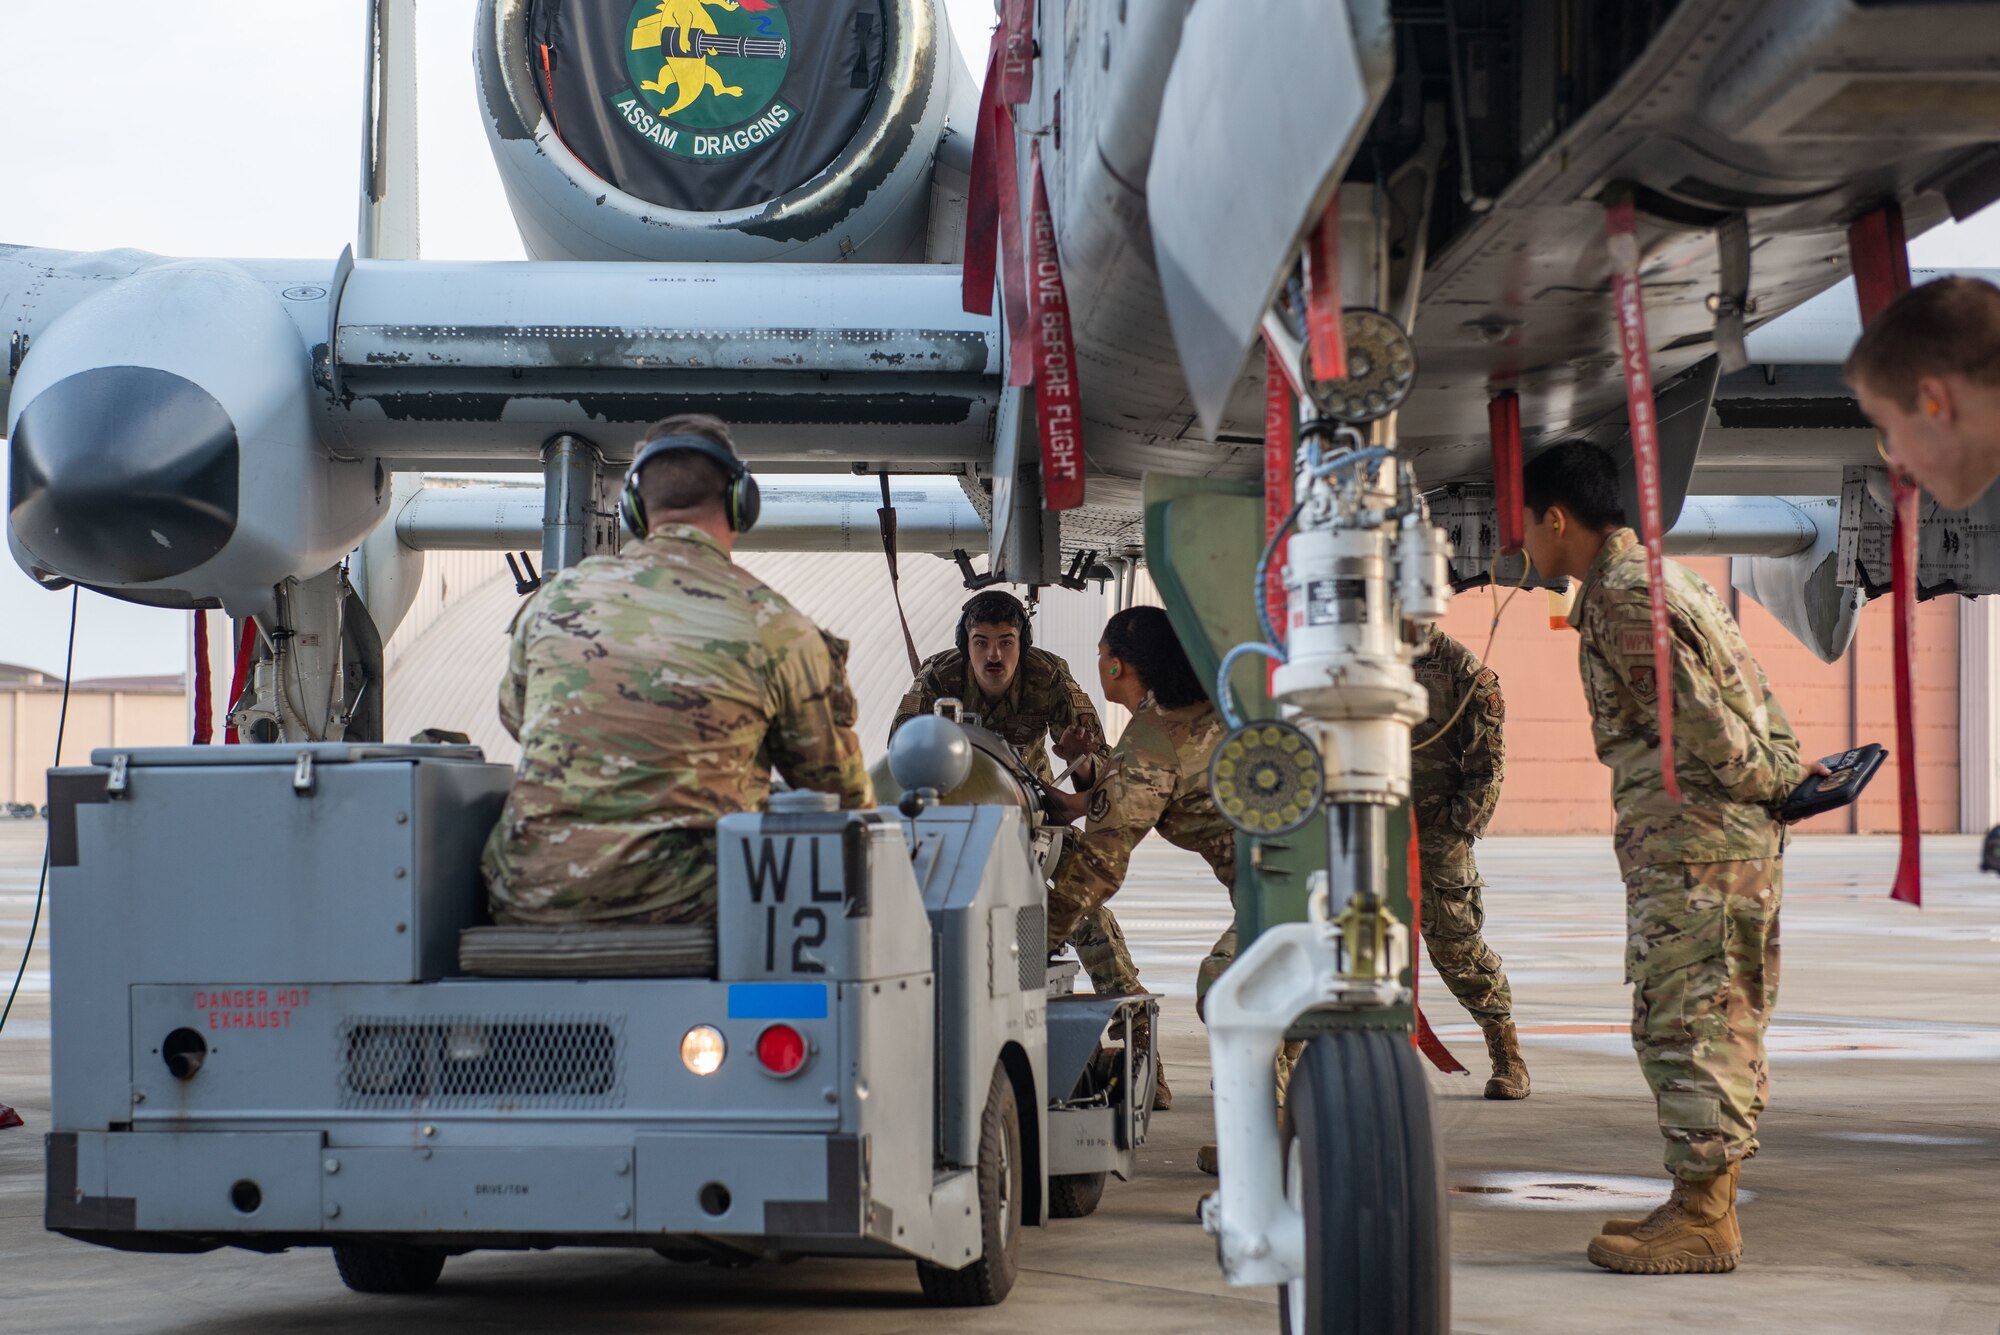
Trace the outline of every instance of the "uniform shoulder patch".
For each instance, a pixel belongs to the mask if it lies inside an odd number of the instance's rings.
[[[1088,818],[1093,821],[1102,821],[1109,815],[1111,800],[1110,788],[1108,784],[1100,784],[1092,793],[1088,809]]]
[[[1653,649],[1653,636],[1649,626],[1635,626],[1628,624],[1620,627],[1617,632],[1617,644],[1620,653],[1627,656],[1650,655]]]
[[[1652,702],[1657,698],[1657,680],[1654,666],[1649,663],[1644,665],[1634,666],[1631,670],[1631,685],[1634,693],[1641,701]]]

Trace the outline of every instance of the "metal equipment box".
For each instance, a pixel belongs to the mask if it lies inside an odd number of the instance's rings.
[[[333,983],[410,983],[454,973],[459,932],[484,916],[479,848],[497,820],[512,774],[471,747],[326,743],[94,750],[91,765],[50,772],[50,929],[58,945],[53,962],[53,1094],[68,1126],[104,1126],[132,1120],[130,1032],[134,984],[180,985],[197,989],[200,1023],[215,1034],[285,1025],[311,1003],[310,989]]]

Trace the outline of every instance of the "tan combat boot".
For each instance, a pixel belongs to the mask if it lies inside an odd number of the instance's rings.
[[[1599,1231],[1608,1237],[1623,1237],[1628,1233],[1638,1233],[1638,1225],[1645,1223],[1644,1219],[1606,1219],[1603,1226]],[[1742,1171],[1742,1158],[1728,1168],[1728,1179],[1730,1179],[1730,1207],[1736,1207],[1736,1178]]]
[[[1492,1067],[1492,1075],[1484,1088],[1484,1098],[1491,1100],[1519,1100],[1530,1096],[1530,1083],[1528,1070],[1518,1044],[1516,1028],[1510,1021],[1482,1025]]]
[[[1635,1233],[1647,1220],[1643,1219],[1618,1218],[1606,1221],[1600,1233],[1609,1236],[1623,1236]],[[1726,1173],[1729,1184],[1728,1199],[1733,1210],[1737,1195],[1741,1163],[1737,1161],[1729,1164]]]
[[[1653,1274],[1724,1273],[1735,1269],[1741,1254],[1741,1237],[1733,1201],[1734,1183],[1732,1174],[1727,1171],[1700,1183],[1676,1179],[1670,1198],[1628,1234],[1604,1233],[1593,1239],[1587,1249],[1588,1260],[1600,1267],[1622,1273]]]

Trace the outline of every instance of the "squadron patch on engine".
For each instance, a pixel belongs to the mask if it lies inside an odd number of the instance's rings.
[[[786,15],[772,0],[637,0],[626,22],[626,65],[633,83],[609,98],[626,124],[662,151],[684,159],[726,158],[762,145],[784,133],[797,116],[795,108],[777,96],[791,62],[792,38]]]
[[[758,208],[798,190],[859,147],[871,108],[888,114],[881,98],[900,17],[899,0],[521,0],[528,8],[528,53],[535,86],[555,140],[582,165],[577,183],[596,194],[595,182],[604,182],[646,204],[704,213]],[[908,76],[927,84],[932,72],[921,62]]]

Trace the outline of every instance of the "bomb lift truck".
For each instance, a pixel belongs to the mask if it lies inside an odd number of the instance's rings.
[[[1071,995],[1045,962],[1045,875],[1055,850],[1017,756],[993,734],[933,715],[900,729],[889,762],[906,795],[899,808],[841,812],[823,795],[795,791],[721,823],[717,928],[520,929],[486,926],[478,854],[511,776],[463,745],[320,744],[109,750],[51,774],[54,1120],[47,1161],[47,1227],[90,1243],[142,1252],[330,1246],[345,1284],[366,1293],[429,1288],[450,1256],[481,1248],[650,1247],[673,1259],[730,1262],[807,1255],[915,1259],[923,1293],[940,1306],[996,1304],[1013,1284],[1021,1227],[1093,1211],[1108,1175],[1128,1176],[1146,1129],[1151,1055],[1114,1040],[1155,1000]]]

